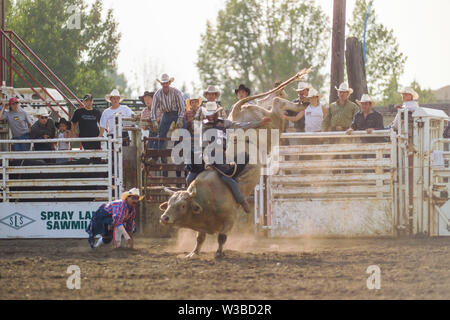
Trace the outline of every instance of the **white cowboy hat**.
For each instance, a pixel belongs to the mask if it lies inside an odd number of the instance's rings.
[[[207,102],[205,106],[206,107],[202,107],[202,112],[204,116],[211,116],[222,110],[224,108],[219,108],[216,102]]]
[[[361,106],[362,103],[369,102],[372,104],[372,108],[374,105],[375,107],[376,101],[370,97],[371,96],[367,94],[363,94],[362,98],[360,99],[362,100],[356,100],[357,104]]]
[[[411,94],[413,96],[413,100],[415,100],[415,101],[419,99],[419,95],[413,88],[409,87],[406,87],[399,91],[400,94]]]
[[[139,189],[135,188],[134,188],[130,190],[123,193],[122,192],[121,198],[124,202],[129,196],[138,196],[140,202],[144,197],[145,196],[141,196],[140,193]]]
[[[156,80],[161,84],[171,82],[171,83],[174,82],[175,79],[173,77],[169,77],[169,75],[164,73],[164,74],[161,75],[159,79]]]
[[[118,89],[114,89],[110,94],[105,96],[105,100],[108,102],[111,102],[111,97],[120,97],[120,101],[118,102],[122,102],[124,100],[125,96],[122,96],[119,91]]]
[[[306,89],[312,89],[312,86],[309,84],[305,82],[299,82],[298,87],[297,89],[294,89],[298,92],[302,91]]]
[[[214,93],[219,95],[220,97],[221,93],[220,90],[215,86],[214,85],[210,85],[203,93],[203,96],[206,96],[207,93]]]
[[[316,89],[312,88],[310,88],[308,95],[305,97],[308,98],[319,97],[319,99],[322,95],[318,93],[318,91]]]
[[[43,108],[39,110],[35,115],[35,116],[39,118],[39,117],[43,116],[44,117],[49,117],[50,115],[47,110],[46,108]]]
[[[349,87],[348,83],[344,83],[346,82],[342,83],[339,87],[340,88],[335,87],[336,90],[340,92],[349,92],[350,96],[353,92],[353,89]]]

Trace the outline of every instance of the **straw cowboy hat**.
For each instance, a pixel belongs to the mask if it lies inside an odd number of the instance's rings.
[[[309,84],[305,82],[299,82],[298,87],[295,91],[300,92],[306,89],[312,89],[312,86]]]
[[[120,101],[118,102],[122,102],[124,100],[125,96],[122,96],[119,91],[118,89],[114,89],[110,94],[105,96],[105,100],[108,102],[111,102],[111,97],[120,97]]]
[[[139,189],[135,188],[134,188],[130,190],[123,193],[122,192],[121,198],[124,202],[129,196],[138,196],[140,202],[144,197],[145,196],[140,196],[140,192]]]
[[[161,84],[170,82],[170,83],[174,82],[175,78],[173,77],[169,77],[169,75],[164,73],[164,74],[161,75],[157,81]]]
[[[202,112],[204,116],[211,116],[224,109],[221,107],[219,108],[216,102],[207,102],[205,106],[206,107],[202,107]]]
[[[35,115],[35,117],[39,118],[40,117],[49,117],[50,115],[47,110],[46,108],[42,108],[44,109],[40,109]]]
[[[193,101],[197,100],[199,104],[199,107],[202,103],[202,97],[201,99],[200,95],[196,94],[192,94],[189,99],[186,99],[186,104],[187,106],[190,105],[190,102]]]
[[[339,87],[340,88],[335,87],[335,89],[339,92],[349,92],[350,95],[354,92],[352,88],[349,87],[348,83],[344,83],[346,82],[342,83]]]
[[[213,93],[217,95],[219,98],[221,94],[221,93],[219,89],[215,86],[214,85],[210,85],[203,93],[203,96],[206,97],[206,94],[209,93]]]
[[[374,105],[375,107],[376,102],[375,100],[370,97],[371,96],[367,94],[363,94],[362,98],[360,99],[362,100],[356,100],[357,104],[361,106],[363,104],[361,103],[370,102],[373,108]]]
[[[417,101],[419,99],[419,95],[413,88],[409,87],[406,87],[398,92],[401,94],[411,94],[413,96],[413,100]]]
[[[322,96],[323,95],[319,94],[317,90],[311,87],[309,90],[308,95],[307,94],[306,98],[311,98],[316,97],[321,98]]]

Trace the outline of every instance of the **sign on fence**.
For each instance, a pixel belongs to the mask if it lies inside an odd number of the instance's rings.
[[[0,238],[4,239],[7,238],[87,238],[87,234],[85,230],[88,225],[93,214],[103,203],[99,202],[72,202],[59,203],[50,202],[46,203],[0,203]]]

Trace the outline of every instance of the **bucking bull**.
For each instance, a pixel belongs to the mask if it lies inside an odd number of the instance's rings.
[[[164,190],[171,195],[169,201],[161,204],[160,209],[164,212],[159,220],[162,225],[169,225],[179,228],[187,228],[197,231],[197,242],[195,248],[186,258],[191,258],[199,254],[207,234],[218,234],[218,249],[216,253],[216,258],[223,258],[223,247],[227,239],[227,235],[232,228],[236,219],[239,206],[236,202],[230,190],[221,180],[216,170],[209,168],[198,175],[186,191],[173,191],[169,189]],[[275,96],[292,82],[300,80],[312,70],[308,69],[302,71],[276,88],[266,93],[246,98],[237,102],[233,107],[229,120],[241,122],[256,121],[268,117],[272,120],[270,124],[257,129],[276,129],[282,131],[284,122],[283,117],[284,111],[289,110],[298,111],[299,106]],[[245,198],[248,198],[259,181],[261,166],[259,162],[255,164],[248,164],[244,170],[237,179],[239,183],[241,191]],[[272,104],[263,107],[246,103],[270,95],[274,96]],[[270,150],[270,141],[266,150]]]

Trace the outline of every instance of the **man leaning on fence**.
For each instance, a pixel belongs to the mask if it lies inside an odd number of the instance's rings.
[[[323,132],[338,131],[347,131],[350,127],[353,121],[354,117],[359,111],[359,109],[357,105],[349,100],[349,96],[353,93],[353,89],[349,88],[348,83],[342,83],[339,88],[335,88],[338,92],[339,100],[331,104],[323,122],[322,127]]]
[[[57,129],[56,128],[55,123],[53,119],[49,118],[49,114],[46,109],[42,109],[35,115],[38,119],[31,128],[30,135],[30,139],[52,139],[56,138]],[[54,143],[34,143],[34,151],[49,151],[54,150]]]
[[[9,101],[9,111],[4,112],[6,108],[1,108],[0,113],[0,120],[6,120],[8,123],[12,134],[13,140],[25,140],[30,138],[29,135],[30,129],[32,125],[32,121],[27,114],[23,109],[19,107],[19,103],[17,98],[11,98]],[[30,151],[30,144],[13,144],[14,151]]]

